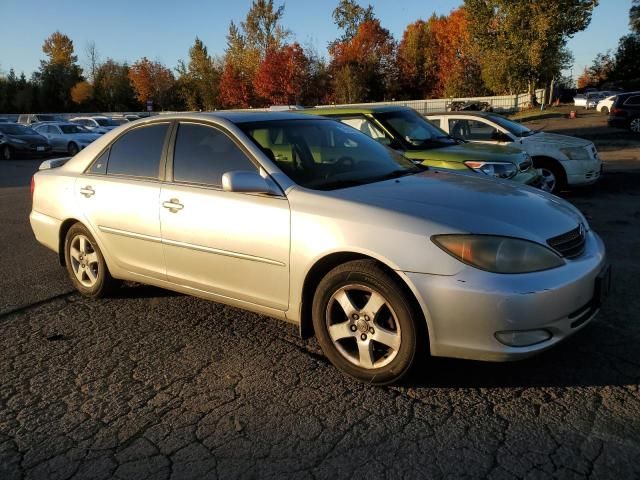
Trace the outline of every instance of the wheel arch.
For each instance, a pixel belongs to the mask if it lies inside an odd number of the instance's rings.
[[[362,253],[343,251],[328,254],[316,261],[306,274],[303,284],[300,309],[300,335],[304,340],[315,335],[312,319],[312,312],[313,298],[318,285],[327,273],[334,268],[347,262],[355,260],[370,260],[374,262],[395,279],[418,316],[418,322],[417,329],[428,336],[427,347],[430,339],[428,335],[429,330],[428,321],[425,314],[425,306],[419,301],[414,289],[403,275],[381,260]]]
[[[59,261],[61,266],[65,266],[65,242],[66,236],[68,232],[73,225],[77,223],[82,223],[81,221],[75,218],[69,218],[62,222],[59,231],[58,247],[58,251]]]
[[[565,168],[561,161],[556,158],[546,155],[532,155],[532,159],[534,166],[534,168],[538,168],[536,165],[537,162],[548,162],[552,163],[562,170],[561,171],[564,176],[565,183],[567,179],[567,173]]]

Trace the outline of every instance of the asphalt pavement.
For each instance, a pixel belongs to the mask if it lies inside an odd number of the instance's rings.
[[[27,219],[30,206],[29,181],[38,161],[0,162],[0,455],[0,479],[128,478],[132,479],[241,478],[502,478],[606,478],[627,479],[640,478],[640,211],[640,171],[605,174],[599,187],[569,194],[567,198],[582,209],[606,242],[614,270],[614,291],[597,319],[569,340],[533,359],[504,364],[435,359],[426,362],[421,372],[397,387],[371,387],[346,378],[327,362],[314,341],[301,341],[293,326],[244,311],[150,287],[128,283],[113,299],[87,300],[73,292],[55,255],[34,241]]]

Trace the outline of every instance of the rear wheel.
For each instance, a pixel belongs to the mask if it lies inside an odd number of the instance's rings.
[[[0,151],[1,158],[4,160],[11,160],[13,157],[13,153],[10,146],[8,145],[3,145]]]
[[[601,108],[601,112],[606,115],[609,113],[609,108],[605,106]]]
[[[640,133],[640,118],[636,118],[632,120],[631,121],[629,125],[630,130],[635,133]]]
[[[374,261],[358,260],[346,263],[331,270],[319,284],[314,297],[313,310],[313,321],[316,335],[325,355],[337,368],[361,381],[376,384],[388,384],[400,380],[410,369],[426,342],[426,338],[420,338],[418,324],[421,318],[414,310],[410,302],[394,278]]]
[[[113,292],[119,283],[111,276],[103,256],[95,240],[87,228],[80,223],[76,223],[68,230],[65,241],[65,261],[68,274],[74,286],[82,295],[96,298],[105,296]]]
[[[74,156],[79,152],[79,148],[77,144],[73,142],[71,142],[68,146],[68,153],[70,156]]]
[[[543,180],[543,183],[541,187],[542,190],[552,193],[557,193],[566,187],[567,184],[566,179],[566,174],[563,168],[555,161],[544,158],[534,158],[534,167],[539,170]]]

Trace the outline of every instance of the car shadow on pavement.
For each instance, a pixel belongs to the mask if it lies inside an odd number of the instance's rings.
[[[121,299],[133,299],[156,298],[171,297],[184,296],[181,293],[149,285],[140,284],[132,282],[126,282],[112,294],[111,293],[110,298]]]

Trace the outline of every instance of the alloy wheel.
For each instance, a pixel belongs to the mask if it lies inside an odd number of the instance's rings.
[[[635,133],[640,133],[640,118],[635,118],[637,119],[633,119],[630,123],[630,130],[634,132]]]
[[[12,156],[11,148],[7,145],[6,145],[2,147],[2,151],[1,152],[3,161],[4,160],[11,160]]]
[[[327,305],[325,318],[328,332],[331,339],[338,352],[347,360],[356,366],[367,369],[374,369],[383,367],[393,361],[399,351],[402,339],[399,321],[389,302],[383,295],[371,288],[360,284],[348,284],[337,289],[331,297]]]
[[[542,177],[543,183],[541,189],[547,192],[553,192],[557,184],[557,179],[554,173],[550,170],[546,168],[541,168],[540,173]]]
[[[85,235],[76,235],[70,243],[70,259],[73,272],[77,280],[84,286],[88,288],[92,288],[98,280],[99,272],[99,261],[98,256],[90,240]]]

